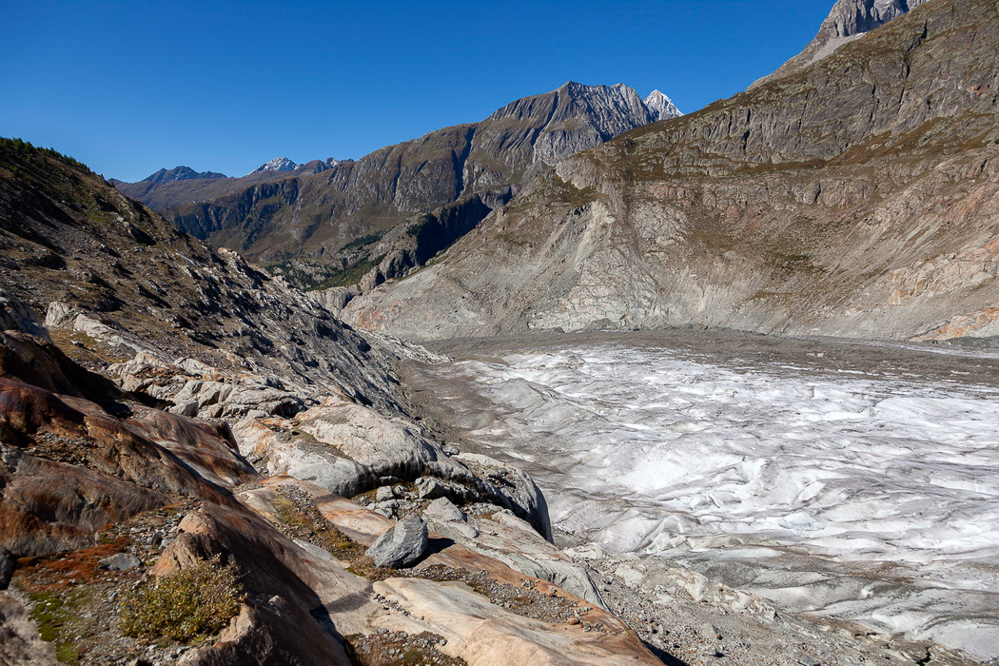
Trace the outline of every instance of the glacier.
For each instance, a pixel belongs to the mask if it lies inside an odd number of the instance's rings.
[[[999,658],[999,389],[992,375],[978,377],[973,351],[959,363],[940,357],[940,370],[925,376],[906,365],[861,360],[844,366],[814,345],[797,357],[759,353],[743,343],[737,353],[718,355],[690,346],[631,345],[625,336],[619,341],[551,347],[517,348],[467,355],[436,369],[439,398],[476,448],[514,462],[534,476],[548,499],[553,527],[615,553],[633,553],[688,568],[775,601],[792,611],[857,622],[911,640],[932,640],[980,660]]]

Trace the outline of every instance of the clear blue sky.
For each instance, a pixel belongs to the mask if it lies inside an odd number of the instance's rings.
[[[239,176],[271,158],[285,156],[297,162],[330,157],[357,158],[382,146],[410,139],[444,126],[477,121],[515,98],[551,91],[569,79],[592,85],[626,83],[643,96],[658,87],[688,113],[740,91],[799,51],[814,35],[834,0],[688,0],[632,1],[358,2],[172,0],[111,2],[33,0],[3,3],[0,14],[4,35],[0,45],[0,136],[17,137],[72,155],[107,177],[138,181],[160,168],[181,165]]]

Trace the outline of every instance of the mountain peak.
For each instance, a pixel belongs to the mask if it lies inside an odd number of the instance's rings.
[[[670,98],[657,89],[654,89],[644,101],[645,105],[653,116],[655,120],[664,120],[681,116],[683,115]]]
[[[805,48],[802,52],[788,60],[775,72],[754,82],[752,87],[773,79],[799,70],[824,58],[844,44],[854,40],[923,4],[929,0],[837,0],[821,26],[816,36]]]
[[[293,171],[300,165],[298,165],[286,157],[279,157],[273,159],[250,172],[250,174],[268,171],[275,171],[280,172]]]
[[[147,181],[156,184],[160,184],[183,180],[206,179],[213,179],[228,178],[225,174],[214,172],[197,172],[189,166],[178,166],[169,170],[165,169],[161,169],[147,177],[143,182]]]

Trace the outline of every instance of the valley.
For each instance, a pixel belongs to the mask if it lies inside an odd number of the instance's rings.
[[[573,82],[354,159],[272,160],[239,178],[178,166],[134,183],[106,179],[75,159],[16,138],[0,138],[0,663],[222,666],[250,664],[546,665],[993,666],[999,663],[999,162],[999,8],[993,0],[837,0],[811,45],[744,91],[685,115],[658,89],[643,99],[632,87]]]

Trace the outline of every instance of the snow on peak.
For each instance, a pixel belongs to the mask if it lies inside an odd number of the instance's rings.
[[[651,92],[644,102],[646,106],[652,114],[655,120],[663,120],[682,116],[683,114],[676,106],[668,96],[656,89]]]
[[[267,171],[277,171],[281,172],[288,171],[293,171],[300,165],[298,165],[286,157],[280,157],[273,159],[250,172],[250,174]]]

